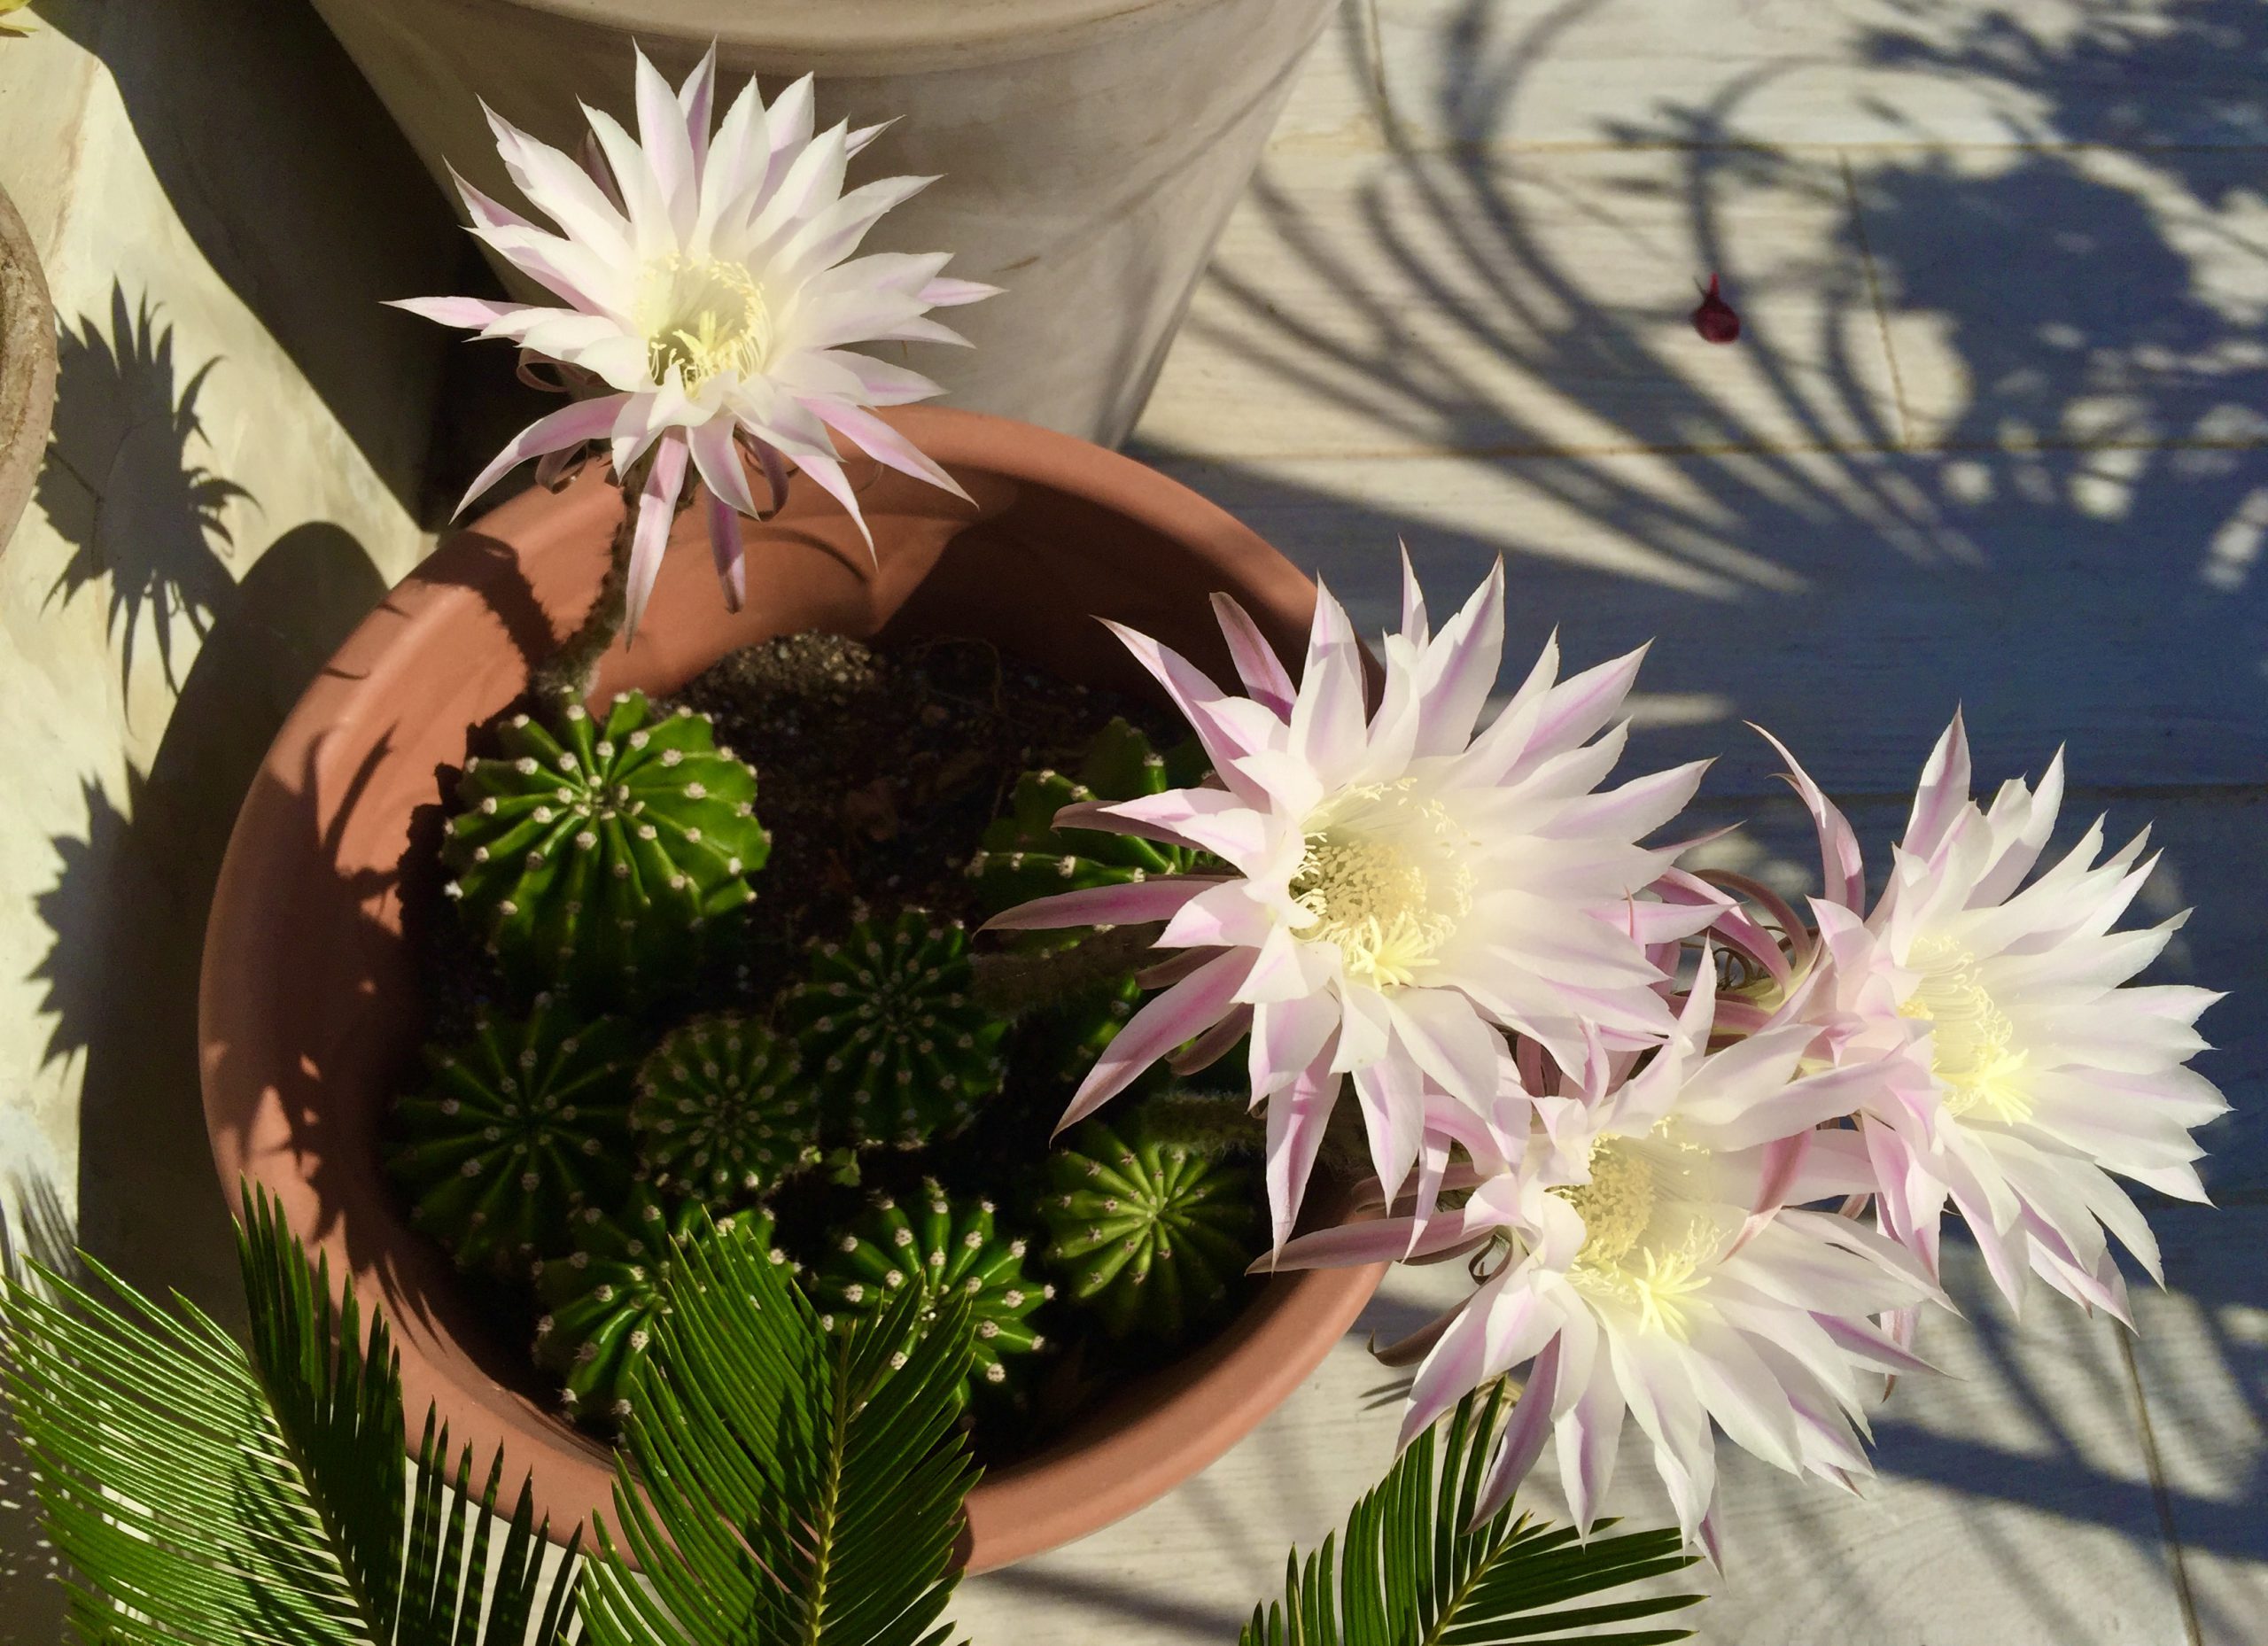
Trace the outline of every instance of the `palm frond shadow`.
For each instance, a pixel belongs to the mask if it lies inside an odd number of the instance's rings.
[[[2214,205],[2243,187],[2243,151],[2147,151],[2117,167],[2070,149],[2009,149],[1990,166],[1926,148],[1857,151],[1848,163],[1768,144],[1767,70],[1600,124],[1598,151],[1557,158],[1487,146],[1570,72],[1553,47],[1601,10],[1592,0],[1534,12],[1467,0],[1445,19],[1433,55],[1397,60],[1387,156],[1348,167],[1353,221],[1322,220],[1295,155],[1265,167],[1189,322],[1195,351],[1371,450],[1456,455],[1458,501],[1379,495],[1394,466],[1373,463],[1352,479],[1262,438],[1250,458],[1147,449],[1332,579],[1363,617],[1393,610],[1395,536],[1406,535],[1421,574],[1453,586],[1500,552],[1514,557],[1513,655],[1557,625],[1571,652],[1600,656],[1658,636],[1649,686],[1684,709],[1641,731],[1632,752],[1667,760],[1717,752],[1728,726],[1760,715],[1818,758],[1830,788],[1879,786],[1884,749],[1928,745],[1956,672],[1990,762],[2034,765],[2062,725],[2095,725],[2150,761],[2132,780],[2248,781],[2268,760],[2253,678],[2268,592],[2248,550],[2267,504],[2244,453],[2268,438],[2268,321],[2213,261],[2263,255]],[[2132,33],[2106,5],[2067,39],[2032,36],[1993,97],[2085,129],[2085,96]],[[2250,65],[2265,52],[2259,10],[2239,0],[2184,0],[2146,63],[2226,50]],[[1750,324],[1737,346],[1713,349],[1692,333],[1693,279],[1724,269]],[[1855,738],[1840,693],[1790,694],[1827,641],[1846,678],[1881,686]],[[1712,785],[1742,796],[1769,793],[1769,754],[1733,745]],[[1989,83],[2004,52],[1997,37],[1944,47],[1943,74]],[[2110,610],[2073,589],[2132,587],[2140,555],[2163,569],[2150,599]],[[1894,320],[1902,353],[1943,365],[1893,379],[1884,338]],[[2223,127],[2268,102],[2228,75]],[[1886,32],[1852,49],[1889,62],[1899,50]],[[1916,2],[1938,25],[1954,8]]]
[[[1900,144],[1788,147],[1788,79],[1821,66],[1695,54],[1689,83],[1658,73],[1599,96],[1592,130],[1566,129],[1567,76],[1610,61],[1608,0],[1525,8],[1452,0],[1386,12],[1390,102],[1373,103],[1388,151],[1334,169],[1326,217],[1313,175],[1341,164],[1316,144],[1270,159],[1192,313],[1192,352],[1381,459],[1348,463],[1262,425],[1216,451],[1153,441],[1146,453],[1327,578],[1364,624],[1395,612],[1400,536],[1428,584],[1467,587],[1502,553],[1514,581],[1506,656],[1525,658],[1555,626],[1570,656],[1594,660],[1658,637],[1632,757],[1653,765],[1721,754],[1708,787],[1726,822],[1769,820],[1795,884],[1808,880],[1764,749],[1737,723],[1769,723],[1855,808],[1907,781],[1957,696],[1969,708],[1981,768],[2036,772],[2064,734],[2099,797],[2131,831],[2164,791],[2202,794],[2186,889],[2198,912],[2160,975],[2191,982],[2217,964],[2256,972],[2256,901],[2221,842],[2251,848],[2268,729],[2257,709],[2268,645],[2262,451],[2268,448],[2268,316],[2253,296],[2268,254],[2251,213],[2268,111],[2268,12],[2245,0],[2080,4],[2056,19],[2006,0],[1905,0],[1844,23],[1837,64],[1909,94],[1868,111]],[[2259,1517],[2238,1525],[2211,1491],[2170,1489],[2163,1506],[2102,1445],[2132,1441],[2132,1389],[2067,1386],[2043,1363],[2117,1368],[2082,1332],[2041,1343],[1976,1297],[1963,1333],[2008,1419],[2044,1436],[2037,1458],[1884,1413],[1882,1469],[2152,1552],[2169,1536],[2245,1563],[2268,1558]],[[2209,1185],[2257,1193],[2268,1134],[2248,1095],[2268,1060],[2268,1017],[2233,1008],[2202,1065],[2238,1102],[2206,1136]],[[2078,1639],[2094,1626],[2031,1542],[2039,1519],[1989,1513],[1974,1532],[2048,1629]],[[1828,1574],[1858,1617],[1896,1602],[1858,1552],[1786,1536],[1769,1510],[1754,1541]],[[2268,1403],[2220,1312],[2197,1345],[2241,1394],[2234,1407],[2180,1413],[2198,1435],[2248,1434]],[[1693,336],[1692,280],[1721,268],[1751,324],[1738,346],[1717,350]],[[1811,252],[1783,258],[1757,201],[1820,223]],[[1958,103],[2000,148],[1946,143],[1924,122]],[[1378,84],[1359,7],[1331,49]],[[2191,1307],[2225,1311],[2228,1277],[2199,1257]],[[1903,812],[1884,797],[1866,829],[1874,862]]]

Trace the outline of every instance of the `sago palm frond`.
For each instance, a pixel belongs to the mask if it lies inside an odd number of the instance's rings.
[[[407,1453],[398,1368],[384,1322],[373,1319],[366,1339],[350,1283],[334,1310],[324,1267],[312,1267],[265,1194],[247,1194],[237,1238],[252,1326],[250,1352],[185,1298],[164,1310],[91,1262],[89,1268],[114,1304],[48,1271],[0,1291],[5,1352],[0,1384],[21,1430],[50,1540],[75,1572],[69,1612],[82,1639],[126,1646],[478,1646],[563,1642],[571,1610],[574,1556],[547,1575],[544,1535],[524,1490],[501,1538],[491,1533],[501,1458],[476,1494],[470,1448],[450,1471],[448,1436],[428,1422],[416,1456]]]
[[[829,1337],[785,1271],[745,1231],[699,1234],[679,1248],[633,1417],[615,1501],[626,1552],[599,1528],[604,1559],[593,1566],[583,1597],[586,1638],[600,1646],[929,1646],[949,1634],[937,1622],[953,1585],[952,1547],[975,1471],[956,1424],[970,1357],[970,1324],[958,1301],[921,1328],[925,1302],[915,1286],[881,1318],[845,1337]]]
[[[1586,1646],[1649,1646],[1688,1638],[1689,1630],[1657,1628],[1592,1634],[1576,1632],[1649,1619],[1692,1604],[1701,1596],[1682,1593],[1575,1607],[1565,1603],[1692,1565],[1674,1529],[1578,1540],[1574,1531],[1512,1516],[1509,1507],[1476,1526],[1472,1516],[1503,1393],[1501,1384],[1486,1397],[1467,1395],[1449,1420],[1415,1440],[1378,1487],[1356,1502],[1343,1533],[1301,1562],[1291,1556],[1283,1603],[1255,1611],[1240,1646],[1477,1646],[1580,1641]]]

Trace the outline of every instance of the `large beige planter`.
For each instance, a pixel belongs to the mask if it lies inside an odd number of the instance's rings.
[[[1022,419],[1112,445],[1131,429],[1218,230],[1244,185],[1332,0],[315,0],[437,178],[449,163],[502,199],[510,196],[478,103],[553,143],[579,141],[579,97],[628,118],[633,37],[674,79],[715,39],[726,73],[774,80],[815,72],[820,120],[899,120],[865,160],[866,175],[941,174],[944,180],[885,220],[868,244],[875,249],[956,252],[954,273],[1006,286],[1006,295],[952,316],[975,351],[909,345],[907,361],[946,384],[953,404]]]

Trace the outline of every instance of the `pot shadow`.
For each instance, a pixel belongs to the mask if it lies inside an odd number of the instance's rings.
[[[122,801],[89,779],[84,786],[89,820],[84,835],[54,839],[59,873],[35,905],[54,941],[31,977],[46,987],[43,1008],[52,1019],[46,1060],[82,1059],[77,1243],[148,1293],[179,1287],[227,1321],[240,1317],[236,1257],[227,1220],[235,1197],[218,1192],[202,1118],[197,1056],[197,999],[206,915],[232,827],[271,737],[316,669],[384,592],[383,578],[354,538],[337,526],[313,523],[284,533],[232,586],[185,679],[167,734],[145,773],[129,764]]]

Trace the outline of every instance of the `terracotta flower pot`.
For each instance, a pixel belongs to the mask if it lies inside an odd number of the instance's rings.
[[[594,473],[553,494],[532,490],[450,539],[350,637],[284,724],[242,810],[227,854],[208,925],[199,1008],[204,1099],[215,1161],[226,1185],[245,1176],[276,1194],[292,1227],[392,1323],[413,1425],[433,1401],[455,1442],[505,1448],[508,1471],[532,1470],[539,1504],[560,1531],[607,1508],[613,1469],[608,1449],[555,1417],[523,1344],[488,1329],[442,1251],[414,1231],[380,1162],[379,1126],[393,1092],[414,1075],[418,987],[400,933],[400,879],[416,809],[433,803],[437,770],[462,762],[470,732],[522,691],[532,663],[581,615],[598,583],[619,499]],[[975,508],[870,465],[856,471],[878,547],[877,571],[843,512],[800,477],[780,519],[748,529],[750,605],[735,617],[723,609],[695,512],[682,518],[636,649],[604,660],[599,689],[672,690],[733,648],[814,626],[887,644],[934,633],[983,636],[1067,679],[1139,691],[1145,681],[1092,619],[1106,615],[1154,633],[1216,670],[1227,668],[1205,596],[1232,591],[1288,656],[1298,656],[1314,600],[1312,585],[1282,556],[1216,507],[1140,465],[1069,438],[975,414],[914,408],[893,420],[967,487]],[[1130,1511],[1202,1468],[1249,1430],[1311,1370],[1364,1305],[1379,1271],[1365,1269],[1275,1278],[1210,1347],[1128,1391],[1047,1452],[986,1479],[969,1502],[973,1567],[996,1566],[1076,1538]]]
[[[41,266],[23,221],[5,191],[0,190],[0,549],[4,549],[33,490],[49,434],[57,370],[55,320]]]
[[[766,97],[803,73],[815,74],[819,124],[897,122],[853,170],[858,181],[891,174],[940,175],[943,181],[886,216],[863,250],[954,252],[951,274],[1000,284],[1006,294],[948,316],[976,347],[907,345],[906,361],[945,385],[956,406],[1019,417],[1115,446],[1133,426],[1217,235],[1252,175],[1302,61],[1334,9],[1328,0],[315,0],[433,175],[447,187],[449,166],[501,200],[514,198],[482,113],[482,103],[544,140],[574,150],[584,132],[577,100],[629,117],[633,40],[674,79],[714,42],[726,82],[757,73]]]

